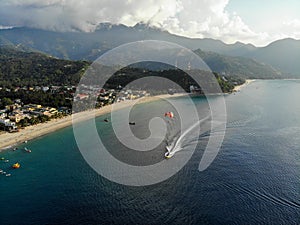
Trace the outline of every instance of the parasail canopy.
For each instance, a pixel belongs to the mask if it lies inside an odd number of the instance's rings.
[[[167,112],[163,115],[166,117],[173,118],[174,116],[173,112]]]

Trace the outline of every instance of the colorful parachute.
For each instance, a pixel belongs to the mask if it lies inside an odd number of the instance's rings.
[[[166,117],[173,118],[174,116],[173,112],[167,112],[163,115]]]
[[[18,163],[16,163],[12,165],[12,168],[16,169],[20,168],[20,164]]]

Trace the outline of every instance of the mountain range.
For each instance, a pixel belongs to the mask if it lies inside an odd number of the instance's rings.
[[[125,43],[143,40],[161,40],[176,43],[192,50],[203,58],[204,61],[210,66],[212,70],[221,73],[236,75],[247,78],[300,78],[300,65],[298,62],[300,58],[300,40],[286,39],[276,41],[264,47],[255,47],[254,45],[237,42],[233,44],[227,44],[221,41],[207,38],[203,39],[195,39],[179,36],[157,28],[148,26],[147,24],[139,23],[132,27],[128,27],[121,24],[115,25],[107,23],[103,23],[98,25],[97,29],[93,32],[88,33],[84,32],[57,32],[23,27],[19,28],[0,30],[0,46],[13,46],[17,49],[28,51],[38,51],[58,58],[72,60],[84,60],[93,61],[107,51],[113,48]]]

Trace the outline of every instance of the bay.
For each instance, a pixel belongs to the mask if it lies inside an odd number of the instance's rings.
[[[131,187],[114,183],[98,175],[84,160],[78,149],[71,126],[19,146],[19,150],[1,152],[0,156],[9,159],[9,163],[0,160],[0,168],[11,173],[11,177],[0,176],[0,216],[0,224],[300,224],[300,82],[296,80],[275,80],[269,81],[257,80],[235,94],[225,96],[227,111],[227,126],[225,138],[220,151],[213,163],[204,172],[199,172],[198,166],[209,137],[206,133],[200,135],[195,153],[186,166],[175,175],[163,182],[154,185],[142,187]],[[114,137],[112,127],[103,121],[106,115],[95,119],[101,137],[110,148],[113,155],[119,159],[135,165],[146,165],[163,160],[164,146],[159,147],[148,156],[136,155],[120,147]],[[163,100],[137,106],[131,115],[137,124],[145,124],[131,129],[140,139],[149,136],[146,126],[154,111],[159,115],[170,108]],[[209,112],[206,100],[200,96],[192,99],[204,116]],[[17,170],[11,170],[10,165],[18,161],[22,167]],[[22,150],[25,146],[33,151],[30,155]],[[185,104],[185,98],[178,98],[180,104]],[[185,152],[178,152],[178,157]]]

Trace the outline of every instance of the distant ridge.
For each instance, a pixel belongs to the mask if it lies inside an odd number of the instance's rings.
[[[247,56],[269,64],[280,70],[284,73],[291,76],[296,75],[300,78],[300,62],[299,64],[300,56],[300,40],[290,39],[292,38],[288,38],[273,42],[265,47],[259,48],[255,51],[247,53]]]
[[[227,56],[219,54],[212,52],[205,52],[200,50],[196,50],[195,53],[199,55],[214,72],[217,72],[222,75],[229,76],[237,76],[241,78],[256,79],[279,79],[283,77],[280,71],[275,69],[271,66],[261,63],[253,59],[243,57],[239,57]]]
[[[82,32],[57,32],[23,27],[0,30],[0,45],[7,45],[18,46],[22,48],[43,52],[62,59],[81,60],[86,60],[93,61],[108,50],[125,43],[148,39],[173,42],[193,50],[201,49],[203,51],[207,51],[221,54],[223,58],[227,56],[242,57],[256,60],[257,63],[265,64],[269,64],[276,72],[281,71],[285,78],[300,77],[300,64],[298,63],[300,56],[300,40],[286,39],[276,41],[265,47],[255,47],[254,45],[237,42],[233,44],[225,44],[223,41],[206,38],[202,39],[193,39],[172,34],[166,31],[147,25],[149,24],[139,23],[132,27],[128,27],[122,24],[117,24],[103,23],[98,25],[97,29],[93,32],[88,33]]]

